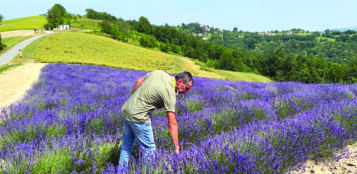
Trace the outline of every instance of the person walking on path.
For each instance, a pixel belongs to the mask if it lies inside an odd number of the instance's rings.
[[[22,51],[22,49],[19,49],[19,56],[20,64],[23,64]]]
[[[11,48],[7,51],[1,54],[0,57],[0,66],[8,64],[11,60],[19,54],[19,49],[23,50],[23,49],[33,41],[44,36],[46,36],[51,34],[54,32],[47,32],[47,30],[45,34],[38,35],[21,42],[17,44]]]
[[[179,155],[178,128],[175,112],[176,95],[188,92],[193,84],[193,79],[191,73],[187,72],[182,72],[173,77],[164,71],[160,70],[155,70],[138,79],[137,79],[130,98],[126,101],[122,107],[123,131],[123,139],[119,161],[119,167],[125,168],[128,165],[129,155],[132,149],[136,139],[139,144],[144,150],[144,157],[151,155],[156,148],[154,140],[150,117],[151,113],[154,109],[158,109],[164,107],[168,118],[168,123],[169,129],[175,149],[175,153]]]

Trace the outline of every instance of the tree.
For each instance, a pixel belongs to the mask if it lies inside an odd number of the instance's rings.
[[[346,75],[344,71],[348,69],[341,64],[333,63],[331,63],[329,69],[330,70],[329,73],[329,78],[330,82],[336,83],[340,83],[344,81],[344,76]]]
[[[349,68],[349,78],[353,80],[353,83],[357,83],[357,56],[356,58],[352,58],[349,62],[348,66]]]
[[[234,27],[233,30],[233,32],[238,32],[238,28],[236,27]]]
[[[256,44],[260,42],[262,39],[260,35],[259,37],[259,35],[255,33],[251,33],[251,34],[246,35],[243,40],[244,42],[244,43],[248,49],[255,49]]]
[[[1,40],[3,40],[1,38],[1,34],[0,36],[0,51],[3,50],[6,46],[7,45],[3,44]]]
[[[94,10],[92,9],[88,9],[84,10],[86,11],[86,17],[90,19],[99,19],[98,13]]]
[[[47,18],[48,23],[46,25],[45,23],[45,28],[50,29],[52,29],[56,27],[61,24],[64,24],[65,19],[67,15],[67,13],[65,9],[62,5],[58,4],[55,4],[49,11],[48,9]]]
[[[2,43],[1,39],[2,41],[1,37],[1,33],[0,35],[0,50],[3,50],[5,47],[4,43],[3,45]],[[2,21],[3,17],[0,13],[0,24]]]
[[[218,61],[218,68],[228,70],[233,70],[232,62],[233,58],[233,56],[232,51],[230,51],[226,50],[220,57],[220,59]]]
[[[114,33],[113,31],[113,27],[112,23],[106,20],[105,20],[100,23],[101,29],[101,31],[108,34],[112,34]]]
[[[163,52],[167,53],[169,50],[168,44],[161,44],[160,46],[160,50]]]
[[[188,45],[183,45],[182,49],[184,56],[192,58],[196,58],[197,56],[196,51],[195,53],[194,47],[193,49],[190,45],[186,44]]]
[[[139,19],[137,31],[140,32],[148,34],[152,33],[151,32],[151,25],[149,21],[146,17],[142,16]]]
[[[156,47],[156,42],[157,42],[155,38],[153,36],[147,35],[143,35],[145,36],[142,36],[140,40],[138,41],[140,41],[140,45],[145,47],[152,48]]]
[[[105,12],[96,12],[95,10],[91,9],[86,9],[85,12],[86,10],[86,14],[87,18],[92,19],[96,19],[103,20],[114,21],[118,19],[116,17],[109,14]]]
[[[67,14],[66,10],[63,6],[59,4],[55,4],[49,11],[48,9],[48,18],[60,18],[65,17],[66,13]]]

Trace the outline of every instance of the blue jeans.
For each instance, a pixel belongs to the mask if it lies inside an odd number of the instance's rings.
[[[145,157],[154,153],[153,152],[156,148],[154,140],[152,125],[148,124],[132,122],[131,122],[126,119],[124,115],[122,115],[123,123],[123,140],[121,149],[120,154],[119,163],[119,167],[126,167],[128,164],[129,156],[132,150],[132,149],[136,139],[137,140],[140,146],[145,150],[144,154],[144,158]]]

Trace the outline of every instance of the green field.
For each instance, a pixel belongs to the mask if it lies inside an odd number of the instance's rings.
[[[31,38],[27,36],[19,36],[17,37],[13,37],[2,39],[2,43],[6,45],[7,49],[9,47],[11,47],[16,44],[22,41],[28,39],[26,38]]]
[[[71,23],[71,27],[74,28],[78,28],[84,30],[91,30],[100,31],[101,29],[100,24],[101,20],[87,19],[75,19],[77,20],[72,20]]]
[[[41,29],[47,22],[46,16],[30,16],[32,17],[28,17],[15,19],[6,20],[2,21],[1,25],[0,26],[0,32],[4,31],[19,30],[24,30]]]
[[[171,73],[177,73],[186,70],[192,72],[193,75],[207,77],[230,80],[255,81],[271,81],[265,77],[249,73],[232,72],[217,70],[205,71],[201,69],[190,60],[186,58],[176,56],[132,45],[101,36],[83,33],[73,32],[65,32],[61,33],[56,33],[44,38],[42,42],[38,43],[34,52],[35,61],[51,63],[57,62],[87,64],[93,64],[119,68],[140,70],[151,71],[157,69],[161,69]]]
[[[83,33],[65,32],[63,33],[58,33],[50,35],[39,44],[35,52],[35,60],[42,62],[58,62],[73,63],[94,64],[127,69],[144,70],[150,71],[156,69],[171,70],[174,62],[174,56],[160,52],[146,49],[117,41],[109,38],[93,35]]]
[[[269,82],[272,81],[268,78],[264,76],[259,75],[251,73],[239,72],[228,71],[222,70],[215,70],[216,73],[225,77],[225,80],[229,80],[236,81],[236,80],[243,81],[262,82]]]

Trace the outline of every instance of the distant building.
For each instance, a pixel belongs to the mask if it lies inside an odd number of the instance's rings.
[[[197,33],[199,34],[193,33],[193,36],[197,37],[195,36],[202,37],[203,36],[202,33]]]
[[[205,31],[210,31],[210,27],[202,24],[200,24],[200,27],[205,29]]]
[[[275,34],[276,33],[266,32],[260,32],[262,33],[258,33],[264,36],[274,36]]]
[[[64,25],[58,25],[57,29],[60,30],[69,30],[70,29],[70,25],[68,24]]]

